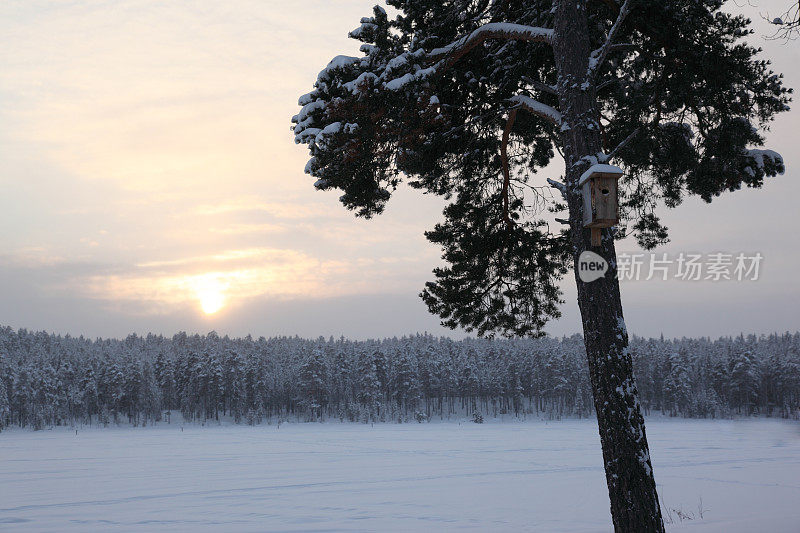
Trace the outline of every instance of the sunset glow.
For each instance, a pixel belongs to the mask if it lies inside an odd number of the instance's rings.
[[[275,0],[242,0],[236,4],[143,0],[97,3],[12,1],[0,3],[0,26],[5,42],[0,58],[0,182],[6,192],[0,200],[0,225],[4,228],[0,258],[0,325],[42,328],[96,336],[127,335],[131,329],[162,332],[214,330],[240,333],[348,333],[368,337],[420,330],[448,334],[416,295],[441,263],[441,248],[428,242],[423,233],[439,223],[446,200],[401,185],[384,214],[368,221],[356,218],[339,202],[340,191],[315,191],[315,178],[304,173],[309,151],[294,142],[289,119],[299,112],[298,97],[311,89],[321,69],[337,54],[360,56],[361,42],[347,37],[348,29],[371,11],[372,2],[311,0],[302,11]],[[767,143],[787,158],[788,175],[755,194],[715,201],[713,217],[728,222],[701,235],[695,230],[710,214],[691,206],[663,215],[679,248],[664,248],[670,254],[699,249],[713,238],[719,249],[757,251],[770,259],[770,277],[747,289],[756,303],[767,292],[782,300],[762,309],[753,303],[734,322],[720,319],[709,329],[710,306],[733,298],[728,285],[709,283],[699,305],[691,314],[683,303],[696,300],[699,290],[690,283],[670,288],[670,303],[650,309],[664,291],[660,285],[640,283],[630,289],[632,304],[654,312],[634,314],[640,333],[659,335],[669,323],[677,334],[722,334],[755,328],[794,329],[797,303],[794,279],[800,249],[786,248],[780,239],[763,239],[763,227],[779,227],[800,196],[791,140],[799,123],[788,113],[775,122]],[[762,40],[763,26],[753,38],[765,45],[790,87],[800,84],[795,67],[798,47]],[[574,309],[564,305],[564,319],[553,323],[552,334],[572,334],[580,324]],[[563,162],[556,157],[552,167],[531,178],[536,188],[563,172]],[[758,9],[777,11],[778,0],[762,0]],[[565,280],[565,301],[574,300],[570,280]],[[620,251],[635,251],[632,238]]]
[[[422,231],[442,209],[433,198],[426,206],[430,217],[423,223],[423,205],[414,193],[414,211],[399,209],[396,215],[359,226],[332,195],[314,194],[313,181],[302,173],[307,157],[287,129],[300,92],[330,58],[328,49],[307,46],[306,37],[279,34],[282,28],[297,26],[297,21],[270,2],[246,1],[234,8],[193,9],[180,2],[169,7],[147,0],[123,9],[109,5],[92,9],[58,7],[57,3],[35,6],[35,25],[19,32],[13,20],[32,16],[24,4],[7,3],[0,6],[4,35],[14,33],[13,51],[1,56],[0,100],[15,103],[0,110],[5,128],[0,134],[1,181],[11,179],[24,210],[8,204],[0,213],[4,226],[48,228],[48,231],[6,233],[0,265],[7,280],[9,270],[46,272],[39,293],[80,300],[101,314],[112,312],[163,328],[167,321],[179,328],[207,327],[199,317],[224,322],[227,308],[245,309],[288,301],[390,291],[414,295],[439,253],[423,244]],[[356,54],[358,46],[346,33],[328,29],[334,17],[341,28],[362,15],[362,6],[352,4],[307,31],[327,35]],[[285,83],[270,83],[263,76],[280,71]],[[292,53],[266,54],[257,51],[281,48]],[[24,283],[12,283],[20,293],[32,289]],[[200,41],[195,38],[211,28],[214,34]],[[18,152],[8,151],[21,143],[31,148]],[[11,314],[21,306],[5,304]]]

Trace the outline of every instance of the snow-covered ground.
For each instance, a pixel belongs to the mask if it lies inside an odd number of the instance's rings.
[[[206,427],[176,425],[141,428],[121,428],[39,431],[13,430],[0,433],[0,531],[388,531],[432,531],[460,529],[483,531],[611,531],[610,518],[596,426],[592,421],[567,420],[558,422],[387,424],[373,426],[336,423]],[[773,420],[717,421],[650,419],[647,426],[659,489],[671,531],[724,532],[800,532],[800,424]],[[681,521],[678,510],[695,519]]]

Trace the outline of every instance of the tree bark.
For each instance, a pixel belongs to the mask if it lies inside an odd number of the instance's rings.
[[[664,527],[650,459],[643,418],[634,381],[626,328],[624,323],[616,265],[616,256],[613,236],[608,229],[603,229],[601,246],[592,249],[589,230],[583,227],[583,204],[578,179],[596,160],[591,159],[602,151],[594,84],[588,75],[590,47],[585,0],[560,0],[556,5],[553,45],[558,76],[557,88],[562,119],[562,137],[566,168],[566,198],[569,209],[575,275],[594,401],[599,427],[613,522],[616,532],[664,532]],[[604,278],[585,284],[578,275],[578,258],[582,252],[590,249],[602,256],[610,266]]]

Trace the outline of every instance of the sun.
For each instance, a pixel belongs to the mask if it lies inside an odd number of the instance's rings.
[[[224,304],[224,296],[219,292],[209,292],[201,295],[200,298],[201,307],[204,313],[211,315],[220,310]]]
[[[200,303],[201,309],[205,314],[210,315],[217,313],[226,303],[225,292],[226,286],[215,277],[208,276],[204,276],[196,280],[195,289],[196,296]]]

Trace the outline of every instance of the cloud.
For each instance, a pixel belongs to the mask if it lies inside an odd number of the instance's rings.
[[[262,212],[266,213],[277,219],[303,219],[332,214],[330,206],[317,203],[310,203],[306,200],[298,199],[287,202],[269,202],[251,198],[234,198],[220,203],[199,205],[193,208],[192,213],[200,215],[216,215],[233,213]]]
[[[67,261],[65,257],[50,252],[44,247],[38,247],[35,246],[18,249],[10,253],[0,254],[0,265],[11,267],[35,268],[44,267],[51,267],[63,264]]]
[[[124,315],[166,315],[188,307],[205,308],[209,298],[218,300],[221,308],[240,307],[255,299],[268,298],[273,301],[338,297],[347,295],[389,293],[413,293],[420,283],[417,279],[409,280],[405,274],[411,266],[419,266],[419,258],[411,257],[321,259],[297,250],[266,248],[232,249],[213,254],[141,262],[133,265],[72,262],[48,254],[45,249],[20,250],[14,256],[4,256],[0,264],[0,270],[19,272],[35,267],[41,272],[38,283],[42,292],[61,298],[96,300],[109,309]]]
[[[293,259],[303,255],[299,253],[289,250],[282,250],[263,248],[250,248],[248,249],[230,250],[211,255],[179,258],[178,259],[150,261],[137,264],[136,267],[142,269],[147,269],[165,267],[180,267],[188,265],[206,265],[210,263],[228,262],[244,260],[251,260],[256,259],[262,262],[279,263],[285,263],[289,259]]]
[[[273,224],[269,224],[263,223],[259,224],[253,223],[249,224],[245,223],[238,223],[236,224],[231,224],[221,228],[212,227],[209,231],[216,233],[227,235],[240,235],[257,233],[258,234],[262,234],[284,232],[288,229],[284,226]]]
[[[193,301],[202,301],[205,292],[215,291],[228,302],[237,303],[247,299],[266,295],[278,298],[286,298],[316,294],[331,294],[326,290],[325,277],[342,266],[334,262],[324,262],[297,251],[259,248],[226,251],[218,254],[159,261],[143,262],[126,271],[119,273],[93,275],[73,280],[74,288],[80,293],[91,298],[113,302],[131,302],[144,304],[144,312],[168,312],[177,305]]]

